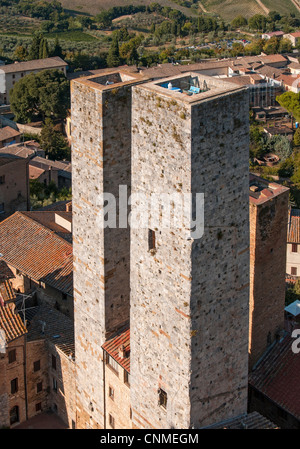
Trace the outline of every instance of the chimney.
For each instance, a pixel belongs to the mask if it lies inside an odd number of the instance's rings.
[[[126,354],[125,347],[126,346],[122,345],[119,347],[118,356],[121,358],[126,358]]]

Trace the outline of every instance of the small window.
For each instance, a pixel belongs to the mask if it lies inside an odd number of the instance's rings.
[[[56,393],[57,391],[57,381],[54,377],[53,379],[53,389]]]
[[[18,392],[18,378],[16,378],[12,380],[11,383],[11,394],[16,394],[14,393]]]
[[[118,364],[112,357],[107,354],[106,357],[106,364],[110,366],[116,373],[117,375],[118,373]]]
[[[4,184],[5,182],[5,175],[1,175],[3,176],[0,176],[0,184]]]
[[[37,393],[41,392],[42,390],[42,382],[39,382],[37,385]]]
[[[159,391],[159,405],[165,409],[167,408],[167,393],[161,389]]]
[[[151,230],[152,229],[148,229],[148,247],[149,251],[154,250],[155,248],[155,231]]]
[[[4,213],[5,211],[4,207],[4,203],[0,203],[0,213]]]
[[[124,372],[124,383],[128,385],[129,387],[130,385],[130,375],[125,369]]]
[[[9,363],[12,363],[16,361],[16,350],[14,349],[8,352],[8,359]]]
[[[114,429],[115,427],[115,421],[114,417],[110,414],[109,415],[109,423],[110,427]]]
[[[67,294],[63,293],[62,294],[62,298],[63,300],[67,300]]]
[[[34,369],[34,372],[36,372],[40,370],[40,360],[36,361],[35,361],[33,365]]]
[[[297,273],[297,267],[291,267],[291,275],[295,275],[296,277]]]
[[[14,406],[10,411],[10,423],[11,425],[15,423],[19,422],[19,408],[18,406]]]
[[[56,369],[56,358],[53,354],[52,356],[52,367],[55,371]]]
[[[76,425],[74,420],[72,420],[72,429],[76,429]]]
[[[41,402],[40,402],[36,404],[36,412],[37,412],[42,410],[42,406]]]
[[[114,399],[114,389],[113,388],[109,386],[109,396],[113,401]]]
[[[292,243],[292,252],[297,252],[297,244],[296,243]]]

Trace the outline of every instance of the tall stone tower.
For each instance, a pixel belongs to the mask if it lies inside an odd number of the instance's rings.
[[[284,328],[285,286],[287,239],[288,211],[289,189],[280,185],[250,174],[250,271],[249,350],[249,369],[251,369]]]
[[[188,226],[148,225],[141,228],[131,227],[131,401],[133,425],[137,428],[198,428],[247,412],[249,263],[249,182],[248,163],[249,133],[248,126],[249,108],[247,91],[217,79],[203,76],[196,73],[188,73],[175,77],[133,87],[132,140],[132,194],[138,198],[137,203],[145,211],[151,194],[204,194],[204,232],[201,238],[188,236]],[[159,210],[162,217],[165,209],[164,204]],[[158,212],[150,208],[149,217]],[[194,204],[192,213],[198,214]]]
[[[113,195],[118,209],[119,185],[125,185],[130,196],[131,156],[131,122],[132,86],[144,80],[140,75],[117,70],[71,81],[72,152],[73,242],[74,264],[74,307],[76,366],[77,428],[105,428],[103,384],[103,353],[101,346],[106,339],[129,322],[129,311],[130,233],[127,224],[119,225],[119,214],[116,215],[116,227],[105,227],[106,218],[103,214],[103,194]],[[114,207],[110,211],[114,215]]]

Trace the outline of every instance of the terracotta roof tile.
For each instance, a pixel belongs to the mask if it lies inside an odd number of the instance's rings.
[[[15,137],[20,136],[20,132],[8,126],[4,127],[5,128],[0,129],[0,141],[3,141],[7,139]]]
[[[288,229],[287,242],[292,243],[300,243],[300,209],[291,209],[289,213],[288,225]]]
[[[0,224],[0,252],[4,261],[35,281],[44,281],[67,294],[72,295],[73,276],[72,269],[72,245],[53,231],[34,220],[29,217],[29,213],[16,212],[16,213],[4,220]]]
[[[15,63],[1,66],[1,70],[5,73],[13,73],[23,71],[27,71],[49,69],[58,67],[67,66],[67,63],[59,57],[52,57],[50,58],[40,59],[34,60]]]
[[[249,384],[283,409],[295,417],[300,421],[300,385],[299,381],[300,365],[300,356],[292,351],[292,343],[296,340],[287,334],[284,338],[274,344],[261,360],[255,369],[250,373],[249,380]]]
[[[214,429],[274,429],[279,428],[266,418],[257,412],[251,412],[253,413],[243,415],[233,418],[227,420],[213,425],[207,428]]]
[[[0,327],[4,330],[7,344],[11,341],[24,335],[27,331],[19,315],[14,312],[14,305],[8,305],[0,306]]]
[[[121,332],[111,338],[105,342],[102,346],[103,349],[118,363],[130,374],[130,329],[128,328]],[[126,357],[119,357],[119,349],[122,345],[124,346]]]
[[[74,334],[74,325],[73,321],[62,313],[45,304],[41,304],[35,312],[35,313],[28,326],[28,332],[27,341],[34,341],[42,339],[45,339],[52,343],[68,356],[75,355]],[[45,322],[44,333],[42,333],[42,322]]]

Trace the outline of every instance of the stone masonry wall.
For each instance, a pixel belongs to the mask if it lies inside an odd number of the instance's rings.
[[[103,370],[101,346],[109,335],[129,321],[129,254],[130,248],[129,239],[130,235],[128,227],[119,228],[118,217],[115,229],[103,228],[103,221],[108,218],[100,216],[102,193],[113,194],[118,207],[119,185],[128,186],[128,195],[130,191],[131,159],[131,87],[127,85],[105,90],[94,83],[77,81],[72,82],[72,138],[73,226],[74,282],[74,312],[75,320],[77,407],[77,427],[104,427],[103,400]]]
[[[131,229],[131,399],[134,427],[157,428],[186,428],[206,425],[246,412],[247,402],[248,284],[249,253],[248,228],[248,96],[245,90],[191,104],[153,92],[145,86],[133,88],[133,136],[132,193],[179,193],[196,192],[205,194],[205,225],[204,236],[197,240],[187,239],[186,229],[169,230],[159,226],[155,227],[156,251],[148,251],[148,229]],[[164,390],[168,397],[166,409],[159,405],[159,389]]]
[[[261,204],[250,204],[250,245],[251,249],[250,264],[251,287],[250,292],[250,317],[249,340],[249,368],[251,369],[275,339],[277,332],[283,330],[284,324],[285,290],[286,256],[286,247],[289,191],[288,190]]]

